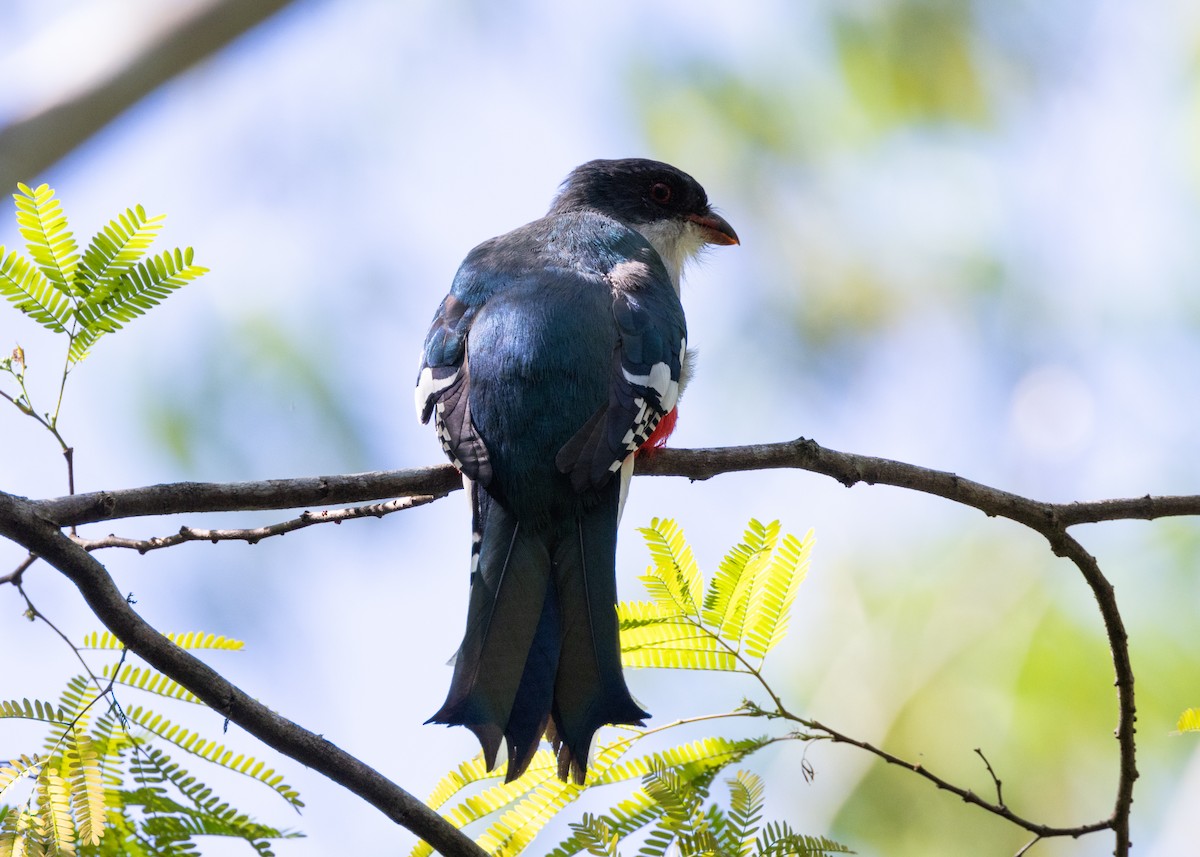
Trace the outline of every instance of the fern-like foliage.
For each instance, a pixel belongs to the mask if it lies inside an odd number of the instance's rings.
[[[119,708],[111,687],[122,686],[166,700],[199,703],[195,697],[151,668],[125,664],[121,661],[104,665],[99,673],[112,683],[98,688],[93,677],[81,675],[69,680],[57,703],[42,700],[0,700],[0,718],[39,721],[47,726],[42,753],[25,753],[0,764],[0,803],[0,842],[0,857],[43,854],[106,857],[121,855],[193,855],[198,853],[195,837],[216,835],[244,839],[263,857],[271,856],[273,841],[300,835],[260,824],[219,798],[207,785],[176,763],[156,743],[169,742],[213,764],[262,782],[296,809],[304,806],[297,792],[263,762],[232,751],[141,706]],[[183,648],[239,650],[242,642],[209,634],[192,632],[168,636]],[[113,652],[123,649],[110,634],[89,634],[82,648]],[[56,257],[50,248],[43,253],[47,260],[68,267],[61,252]]]
[[[115,683],[148,691],[153,694],[202,705],[202,701],[178,684],[155,670],[126,664],[119,668],[115,665],[105,665],[100,676],[104,678],[111,678]]]
[[[661,766],[657,766],[643,777],[643,788],[658,807],[657,822],[650,831],[639,854],[643,857],[663,857],[674,844],[680,854],[708,854],[717,852],[718,843],[702,811],[702,804],[708,795],[709,778],[689,780],[676,771]]]
[[[789,611],[807,571],[813,539],[811,531],[802,539],[781,534],[778,520],[766,525],[751,519],[742,541],[727,553],[706,588],[691,551],[675,521],[655,519],[642,531],[654,561],[642,579],[653,600],[618,604],[623,660],[625,666],[737,671],[757,670],[768,652],[786,635]]]
[[[15,305],[17,309],[24,313],[40,324],[57,333],[66,333],[71,320],[71,303],[66,293],[54,287],[39,269],[14,251],[4,252],[4,248],[0,245],[0,294]]]
[[[656,765],[643,778],[642,794],[645,804],[636,817],[636,827],[631,827],[625,814],[585,815],[581,822],[569,825],[574,834],[551,853],[551,857],[562,857],[582,853],[612,857],[621,857],[618,847],[622,837],[635,829],[652,825],[638,853],[638,857],[664,857],[669,854],[681,857],[822,857],[826,855],[852,853],[845,846],[826,838],[800,835],[783,822],[773,822],[760,829],[765,789],[760,778],[751,772],[741,771],[726,782],[730,793],[728,810],[715,803],[705,805],[715,770],[689,779],[684,771]]]
[[[171,632],[164,635],[172,642],[184,650],[207,650],[240,651],[245,645],[243,641],[205,632]],[[124,644],[114,635],[107,631],[102,632],[91,632],[85,636],[80,648],[87,650],[112,650],[119,651],[124,649]]]
[[[481,756],[458,767],[440,780],[427,803],[438,810],[456,794],[478,784],[497,783],[473,792],[442,814],[457,828],[488,819],[489,823],[476,842],[491,855],[518,855],[553,816],[592,786],[635,782],[656,767],[671,767],[691,779],[715,772],[754,752],[772,740],[765,737],[735,740],[718,737],[705,739],[627,760],[629,752],[645,733],[636,729],[631,731],[599,747],[589,771],[589,786],[583,787],[558,780],[556,758],[548,751],[538,752],[525,775],[510,784],[501,784],[502,771],[485,772]],[[619,822],[612,822],[614,830],[624,837],[654,819],[646,815],[639,825],[631,823],[650,802],[635,794]],[[420,842],[409,857],[427,857],[433,853],[428,843]]]
[[[31,191],[26,185],[18,185],[19,193],[13,195],[17,210],[16,217],[20,233],[26,240],[29,252],[44,276],[61,292],[69,293],[72,289],[79,258],[76,243],[72,234],[67,228],[66,218],[62,211],[60,202],[54,198],[54,191],[44,184]]]
[[[68,366],[81,361],[98,338],[116,330],[165,299],[172,292],[203,275],[208,269],[194,264],[192,248],[174,249],[151,257],[146,254],[165,216],[149,217],[140,205],[126,210],[94,236],[81,256],[56,193],[45,183],[33,189],[21,183],[14,197],[18,229],[26,244],[29,260],[0,245],[0,295],[43,327],[68,336]]]
[[[570,826],[575,832],[575,836],[583,852],[598,857],[621,857],[618,848],[621,837],[620,833],[614,830],[604,818],[585,813],[579,823],[574,823]]]
[[[57,723],[64,722],[67,718],[67,714],[51,703],[40,700],[30,700],[26,698],[21,700],[0,700],[0,718],[16,718],[34,720],[49,723]]]
[[[784,822],[772,822],[765,826],[762,834],[755,839],[753,857],[811,857],[820,857],[831,854],[855,853],[844,846],[825,837],[817,837],[799,834],[793,830]]]
[[[728,851],[738,857],[747,853],[758,829],[762,816],[765,788],[760,777],[746,771],[739,771],[733,778],[726,781],[730,792],[730,808],[728,814],[729,822],[725,836],[728,841]]]

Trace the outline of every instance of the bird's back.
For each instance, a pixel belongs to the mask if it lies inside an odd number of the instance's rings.
[[[472,422],[487,447],[493,473],[488,491],[531,525],[595,500],[595,492],[576,492],[545,451],[557,451],[607,402],[619,332],[613,313],[613,290],[608,274],[633,244],[644,243],[637,234],[607,218],[590,213],[546,218],[480,246],[465,261],[458,278],[471,282],[483,279],[490,294],[473,321],[467,348]]]

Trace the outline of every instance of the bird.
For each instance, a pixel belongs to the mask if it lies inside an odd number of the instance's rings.
[[[618,522],[638,449],[662,440],[688,376],[687,328],[679,294],[683,265],[708,245],[739,245],[737,233],[710,205],[705,190],[691,175],[660,161],[632,158],[588,161],[569,173],[544,217],[477,245],[464,259],[435,314],[424,343],[415,392],[416,409],[423,424],[432,419],[443,450],[461,474],[473,515],[467,624],[444,703],[426,723],[466,726],[478,738],[489,772],[506,759],[506,784],[525,773],[544,736],[551,742],[560,780],[584,784],[594,733],[605,724],[643,725],[649,715],[630,694],[621,668],[615,571]]]

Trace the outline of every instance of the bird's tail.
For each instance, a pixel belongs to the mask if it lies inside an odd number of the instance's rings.
[[[429,722],[467,726],[479,738],[489,770],[495,766],[503,740],[508,758],[506,782],[516,779],[528,766],[544,733],[549,735],[559,755],[559,777],[583,783],[593,734],[602,724],[638,724],[648,715],[631,699],[621,669],[616,612],[615,559],[617,487],[615,479],[599,504],[541,528],[528,526],[475,485],[472,500],[478,527],[467,627],[445,703]]]

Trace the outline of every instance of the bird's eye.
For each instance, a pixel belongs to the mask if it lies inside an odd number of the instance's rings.
[[[667,183],[659,181],[654,183],[650,189],[650,194],[653,201],[659,204],[665,204],[670,201],[672,193],[672,189]]]

